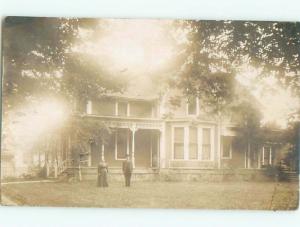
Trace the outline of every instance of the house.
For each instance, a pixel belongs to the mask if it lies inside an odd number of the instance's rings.
[[[206,170],[247,169],[258,169],[275,165],[275,147],[271,144],[266,144],[251,149],[250,153],[237,142],[236,129],[238,125],[234,123],[234,119],[227,118],[221,122],[214,116],[208,114],[202,108],[198,98],[188,100],[184,97],[170,91],[161,96],[135,96],[120,94],[107,95],[98,99],[88,100],[80,110],[77,116],[83,119],[92,119],[102,122],[112,130],[105,142],[98,143],[91,141],[81,150],[78,157],[81,168],[95,168],[101,159],[105,160],[111,169],[119,169],[127,153],[131,156],[136,172],[145,172],[196,171],[200,172]],[[71,158],[66,155],[66,159]]]
[[[250,152],[238,143],[236,128],[239,126],[229,116],[220,121],[214,116],[204,111],[201,102],[198,98],[187,99],[177,91],[166,91],[163,95],[147,96],[120,94],[108,94],[99,98],[90,99],[76,107],[73,117],[83,119],[91,119],[105,124],[111,131],[103,142],[96,142],[92,139],[85,142],[78,147],[75,147],[72,135],[64,135],[59,138],[60,143],[48,143],[46,152],[42,155],[39,148],[36,158],[35,166],[41,166],[41,155],[45,163],[47,175],[55,177],[68,170],[78,168],[88,173],[90,169],[95,175],[96,167],[101,159],[105,160],[108,164],[110,169],[120,173],[122,163],[127,153],[131,156],[136,173],[192,173],[202,173],[214,170],[221,174],[226,170],[259,169],[269,166],[275,165],[275,146],[268,144],[252,148]]]

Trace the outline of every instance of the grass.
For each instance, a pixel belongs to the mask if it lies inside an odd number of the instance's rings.
[[[298,206],[298,184],[294,183],[252,182],[225,182],[219,183],[185,182],[133,182],[132,188],[125,188],[122,182],[112,182],[108,188],[100,188],[96,187],[96,182],[90,181],[89,182],[67,183],[60,182],[54,183],[7,184],[2,186],[2,193],[20,205],[40,206],[105,207],[158,208],[193,208],[216,209],[256,209],[263,210],[267,209],[280,210],[285,210],[296,209]]]

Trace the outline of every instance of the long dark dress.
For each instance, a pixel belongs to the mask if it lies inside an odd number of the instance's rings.
[[[108,166],[106,162],[100,162],[98,166],[98,187],[108,187],[108,181],[107,177],[108,173]]]

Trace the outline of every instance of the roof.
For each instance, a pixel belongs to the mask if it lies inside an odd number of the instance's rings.
[[[124,100],[128,100],[141,101],[155,101],[159,99],[159,97],[157,96],[140,95],[136,95],[125,93],[112,93],[108,94],[105,94],[104,97],[116,98]]]

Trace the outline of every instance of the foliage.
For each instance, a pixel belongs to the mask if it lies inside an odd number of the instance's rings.
[[[230,44],[228,44],[227,51],[230,60],[239,63],[244,59],[247,58],[247,63],[252,64],[257,67],[263,67],[262,76],[268,76],[273,73],[284,86],[290,88],[295,94],[300,95],[300,79],[299,75],[300,71],[300,22],[260,22],[252,21],[248,22],[235,21],[230,22],[229,35]]]
[[[231,102],[233,96],[234,78],[232,72],[227,69],[231,69],[225,66],[222,54],[215,51],[217,43],[215,39],[211,36],[217,37],[221,30],[219,26],[223,26],[223,22],[216,22],[213,27],[210,21],[184,21],[182,22],[176,22],[180,29],[187,29],[188,31],[186,45],[183,45],[183,51],[179,52],[184,56],[179,57],[182,59],[180,72],[176,78],[172,81],[175,85],[183,90],[187,96],[196,96],[201,98],[201,103],[207,106],[211,106],[210,110],[215,113],[220,114],[226,105]]]
[[[300,122],[291,122],[288,127],[284,132],[284,133],[283,137],[285,142],[291,144],[291,152],[289,153],[287,158],[294,161],[295,162],[297,167],[295,168],[299,170],[299,161],[300,143]]]
[[[102,93],[108,90],[121,89],[121,83],[112,83],[112,77],[87,56],[81,53],[77,54],[75,48],[80,42],[98,37],[102,30],[104,25],[93,19],[61,18],[41,18],[19,17],[8,17],[4,19],[3,28],[4,77],[3,91],[6,110],[12,107],[16,107],[20,103],[41,97],[52,95],[58,96],[67,100],[72,103],[76,99],[84,99],[87,94],[92,94],[96,92]],[[83,29],[89,31],[87,34],[83,40],[82,33]]]
[[[282,22],[230,21],[200,21],[188,20],[186,21],[176,21],[175,25],[178,31],[187,31],[187,41],[179,43],[183,50],[179,52],[179,59],[181,59],[180,72],[176,79],[179,79],[178,86],[197,96],[202,93],[206,96],[211,96],[208,100],[208,104],[226,106],[226,103],[230,103],[231,85],[231,81],[242,65],[249,64],[261,69],[260,77],[275,76],[281,84],[300,97],[300,23]],[[220,80],[214,77],[215,73],[221,74],[226,79]],[[209,84],[209,89],[205,89]]]
[[[231,108],[238,126],[236,129],[238,137],[238,140],[239,144],[246,146],[247,145],[252,145],[259,144],[262,140],[262,132],[260,126],[261,115],[259,110],[251,103],[248,101],[242,101]]]
[[[83,51],[77,50],[84,41],[92,41],[98,39],[105,27],[104,23],[94,19],[57,18],[6,17],[3,24],[3,53],[4,59],[3,70],[4,74],[3,81],[3,95],[4,117],[7,121],[13,114],[20,109],[26,111],[23,106],[39,103],[39,100],[46,101],[48,97],[54,98],[66,105],[66,110],[71,110],[78,103],[84,103],[87,99],[100,96],[110,91],[119,91],[126,86],[126,82],[118,79],[103,68],[99,62],[88,55]],[[89,139],[98,140],[103,137],[100,131],[108,131],[104,124],[95,122],[72,120],[69,125],[61,125],[66,135],[68,133],[73,134],[74,138],[74,146],[78,149],[83,149]],[[49,155],[57,156],[58,149],[56,145],[60,141],[59,137],[61,128],[53,132],[54,136],[49,136],[43,135],[42,141],[47,140],[47,145],[43,146],[47,160]],[[8,134],[8,123],[4,128],[4,133]],[[18,112],[18,114],[25,115],[25,113]]]
[[[68,125],[64,130],[72,134],[72,142],[76,145],[91,143],[95,142],[96,143],[101,144],[103,141],[105,144],[109,137],[112,132],[110,128],[106,125],[104,121],[101,121],[89,118],[85,118],[84,116],[73,116]]]

